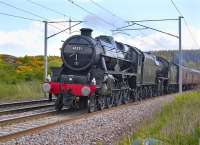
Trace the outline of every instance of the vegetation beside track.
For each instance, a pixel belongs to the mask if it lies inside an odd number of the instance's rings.
[[[41,98],[43,96],[44,96],[42,91],[41,88],[41,82],[37,81],[30,81],[26,82],[22,82],[14,84],[12,84],[2,83],[0,86],[0,101],[7,102],[11,101],[24,100],[31,100]]]
[[[21,100],[36,99],[42,97],[43,95],[41,88],[41,85],[43,81],[44,71],[43,60],[43,56],[34,56],[16,57],[5,55],[0,55],[0,101],[2,102],[6,101],[6,102],[15,100]],[[48,56],[49,64],[49,72],[50,74],[50,69],[51,67],[60,66],[61,62],[60,57],[56,56],[50,56],[49,58]]]
[[[200,105],[200,91],[193,91],[195,92],[190,92],[184,93],[181,95],[176,96],[175,100],[173,102],[162,107],[162,111],[156,114],[153,118],[153,119],[145,121],[142,125],[140,129],[134,133],[131,137],[126,137],[117,145],[140,145],[144,144],[145,139],[147,141],[153,142],[155,143],[151,145],[161,144],[164,145],[199,145],[200,137],[200,109],[199,111]]]

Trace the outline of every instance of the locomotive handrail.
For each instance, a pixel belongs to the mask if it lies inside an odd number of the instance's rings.
[[[168,79],[167,77],[157,77],[157,78],[165,80],[169,80]]]
[[[102,45],[105,50],[105,47],[111,48],[112,49],[108,49],[105,51],[114,52],[116,53],[116,52],[129,53],[127,52],[114,47],[110,47],[105,45]],[[113,51],[117,49],[118,49],[118,51]]]
[[[103,73],[107,74],[111,74],[122,75],[132,76],[136,76],[136,74],[134,73],[129,73],[119,72],[111,71],[107,71]]]
[[[103,56],[112,58],[124,61],[131,63],[133,63],[129,60],[118,57],[114,57],[103,54],[100,54]]]

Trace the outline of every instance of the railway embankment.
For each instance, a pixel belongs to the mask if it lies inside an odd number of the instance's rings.
[[[159,111],[152,119],[148,120],[145,121],[141,127],[141,128],[134,132],[133,133],[132,135],[126,136],[122,139],[118,145],[127,145],[132,144],[132,145],[149,143],[153,144],[176,145],[199,145],[200,137],[200,110],[199,112],[200,104],[200,92],[198,91],[191,92],[184,93],[181,95],[176,96],[176,97],[172,103],[163,106],[160,113]]]

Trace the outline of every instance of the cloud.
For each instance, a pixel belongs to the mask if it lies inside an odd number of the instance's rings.
[[[0,31],[0,53],[4,53],[11,52],[12,55],[16,55],[16,56],[20,55],[31,54],[36,55],[34,54],[39,54],[41,48],[42,38],[41,40],[42,36],[41,30],[40,23],[32,23],[27,29],[23,29],[19,30],[6,32],[7,31]]]
[[[33,22],[26,28],[13,31],[0,31],[0,54],[8,54],[16,56],[33,55],[44,55],[44,24],[42,23]],[[171,37],[165,35],[160,33],[148,33],[148,35],[141,35],[139,32],[138,35],[133,36],[129,37],[125,35],[119,34],[113,37],[118,41],[137,47],[143,51],[160,50],[174,50],[174,49],[178,50],[178,39]],[[66,40],[70,35],[67,33],[62,33],[59,35],[48,39],[48,55],[60,55],[60,49],[63,43],[61,40]],[[183,39],[182,38],[183,49],[198,49],[197,45],[192,40],[189,32],[184,28],[182,33]],[[92,27],[94,31],[93,34],[94,37],[100,35],[111,35],[109,30],[105,31],[103,28],[99,29]],[[190,27],[198,43],[200,43],[200,28]],[[79,25],[72,29],[73,34],[71,35],[79,34],[79,30],[83,25]],[[49,26],[48,29],[49,35],[59,31],[59,30]],[[60,25],[54,25],[60,29],[63,29],[64,27]],[[97,22],[93,21],[93,24],[95,24],[99,21],[94,18]],[[84,27],[91,27],[86,25],[85,24]]]
[[[43,55],[44,53],[44,25],[43,23],[33,22],[26,28],[21,29],[13,31],[1,31],[0,29],[0,54],[8,54],[16,56],[33,55]],[[60,55],[60,49],[59,49],[62,45],[62,44],[61,40],[65,40],[69,37],[69,33],[60,33],[62,34],[56,36],[49,39],[48,40],[48,54],[51,55]],[[51,26],[48,26],[48,36],[57,32],[64,29],[63,25],[58,25],[54,24],[54,26],[55,26],[61,30],[58,30]],[[80,28],[78,27],[72,29],[72,31],[77,30]]]
[[[178,50],[178,39],[164,34],[155,32],[147,35],[142,35],[138,33],[138,36],[132,37],[128,37],[121,35],[116,35],[115,38],[117,40],[128,44],[133,46],[137,47],[143,51],[162,50]],[[188,30],[184,28],[182,34],[182,49],[200,49],[194,41],[192,40],[191,35],[188,31]],[[193,34],[196,40],[199,44],[200,46],[200,28],[192,28],[191,26]]]

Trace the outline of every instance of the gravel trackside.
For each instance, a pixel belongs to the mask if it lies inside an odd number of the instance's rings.
[[[144,119],[152,117],[153,114],[161,109],[161,106],[166,103],[172,101],[175,95],[168,95],[159,97],[142,101],[141,103],[135,104],[131,104],[124,106],[116,107],[112,109],[94,114],[88,117],[79,119],[74,121],[59,125],[42,131],[38,133],[17,138],[2,144],[15,145],[94,145],[99,142],[104,145],[111,145],[116,143],[123,135],[127,134],[131,134],[139,125]]]

